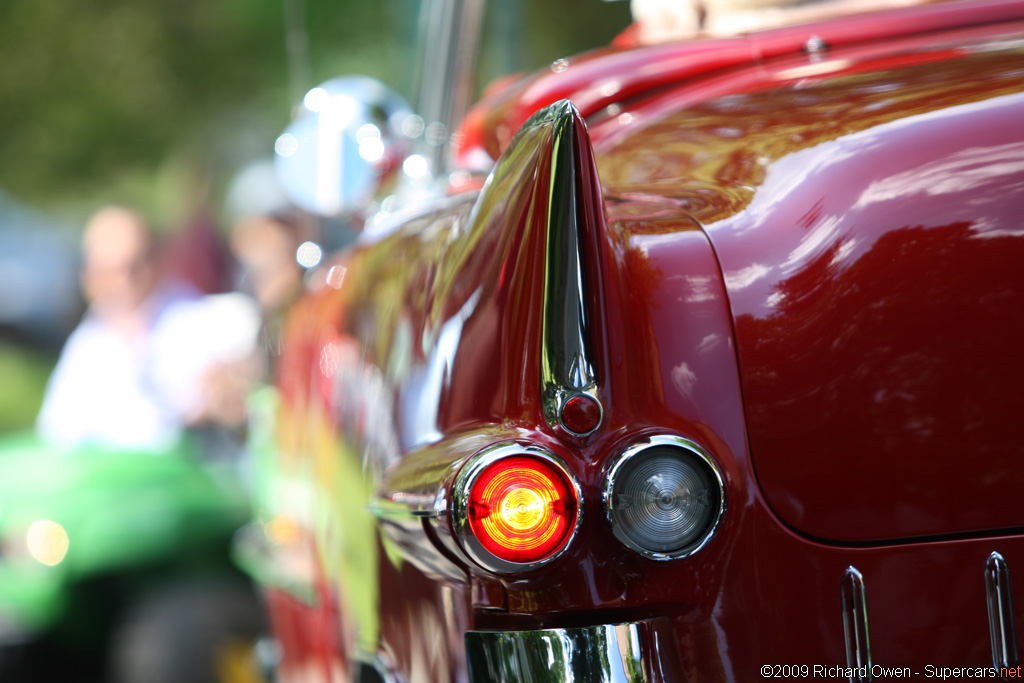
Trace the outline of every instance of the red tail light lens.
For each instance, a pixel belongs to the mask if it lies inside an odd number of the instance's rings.
[[[468,513],[470,529],[484,549],[501,560],[517,563],[537,562],[551,556],[565,544],[575,527],[578,507],[575,490],[558,469],[546,461],[531,456],[513,456],[500,459],[484,469],[473,483],[469,495]]]
[[[583,436],[592,432],[599,426],[601,419],[601,404],[594,398],[586,394],[579,394],[567,400],[562,407],[560,418],[563,426],[576,435]]]

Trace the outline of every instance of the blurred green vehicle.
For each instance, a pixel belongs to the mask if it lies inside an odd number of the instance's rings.
[[[232,534],[250,517],[248,500],[234,458],[211,459],[195,438],[187,438],[170,451],[154,452],[55,445],[30,434],[0,439],[0,680],[48,680],[71,671],[76,682],[101,676],[110,681],[252,681],[251,648],[262,629],[262,612],[249,584],[232,565],[228,553]]]

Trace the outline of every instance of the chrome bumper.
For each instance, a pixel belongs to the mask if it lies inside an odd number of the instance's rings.
[[[667,662],[658,648],[658,622],[641,622],[635,623],[577,628],[506,632],[470,631],[465,636],[469,676],[471,683],[562,683],[570,681],[586,681],[590,683],[650,683],[682,680],[674,653]]]

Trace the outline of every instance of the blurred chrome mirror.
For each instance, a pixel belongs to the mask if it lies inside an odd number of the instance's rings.
[[[407,154],[410,140],[422,131],[422,120],[415,116],[403,98],[394,90],[371,78],[359,76],[345,76],[330,80],[309,91],[304,98],[302,112],[275,142],[275,166],[282,189],[296,205],[309,212],[324,216],[335,216],[360,212],[368,208],[376,191]]]

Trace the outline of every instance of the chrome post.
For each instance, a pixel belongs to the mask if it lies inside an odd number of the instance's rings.
[[[305,0],[284,0],[285,43],[289,83],[292,101],[292,119],[297,118],[302,107],[305,94],[310,89],[311,69],[309,50],[309,39],[306,19]]]
[[[417,151],[429,161],[431,174],[436,178],[445,172],[451,138],[473,99],[476,82],[476,59],[486,0],[425,0],[421,6],[419,72],[417,87],[416,107],[424,122],[424,131]]]
[[[873,680],[866,598],[866,594],[863,576],[855,567],[851,566],[845,570],[841,585],[841,595],[847,666],[854,671],[849,680],[853,683],[865,683]]]
[[[985,577],[991,648],[993,667],[997,669],[1016,667],[1019,663],[1013,615],[1013,604],[1010,577],[1007,563],[999,552],[992,552],[986,562]]]

